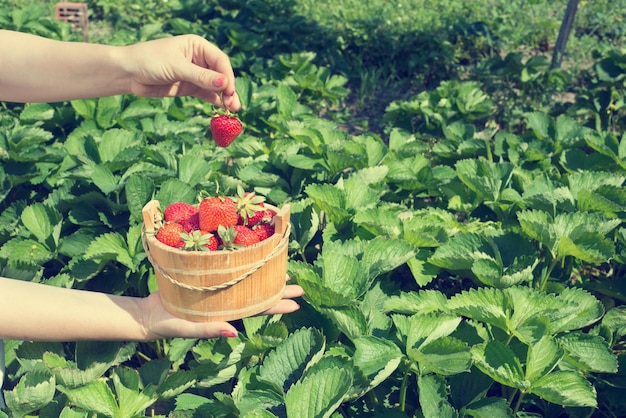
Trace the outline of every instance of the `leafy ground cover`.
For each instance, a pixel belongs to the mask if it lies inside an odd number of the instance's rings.
[[[286,316],[249,318],[238,322],[239,338],[210,340],[170,339],[152,343],[90,342],[54,344],[6,341],[5,409],[0,416],[77,417],[325,416],[510,417],[616,417],[624,410],[626,309],[625,267],[626,145],[624,134],[624,6],[624,1],[582,2],[564,66],[550,71],[550,51],[566,4],[535,1],[405,2],[402,10],[381,2],[344,2],[336,7],[315,7],[309,1],[149,1],[140,8],[119,0],[92,1],[91,41],[122,44],[179,33],[198,33],[225,47],[237,69],[246,131],[227,149],[215,147],[206,135],[212,108],[193,99],[151,99],[116,97],[48,104],[1,104],[0,121],[0,266],[2,276],[117,294],[144,295],[154,289],[154,274],[141,246],[141,207],[153,197],[166,204],[177,199],[194,203],[198,190],[254,190],[276,205],[292,204],[289,274],[307,291],[300,312]],[[79,40],[66,25],[51,20],[49,3],[0,1],[0,26],[64,39]]]

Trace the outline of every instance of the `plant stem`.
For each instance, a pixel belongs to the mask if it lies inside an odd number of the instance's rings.
[[[137,350],[137,355],[147,361],[151,361],[152,359],[144,353],[141,351]]]
[[[401,384],[400,391],[399,401],[400,403],[400,410],[405,413],[406,407],[406,398],[408,386],[409,372],[405,373]]]
[[[525,393],[521,391],[519,391],[519,395],[515,404],[515,406],[513,412],[513,416],[517,416],[517,412],[518,412],[521,405],[523,399],[525,395]]]
[[[538,290],[543,291],[544,291],[551,273],[558,263],[560,259],[556,258],[554,259],[553,259],[541,280],[539,285]]]

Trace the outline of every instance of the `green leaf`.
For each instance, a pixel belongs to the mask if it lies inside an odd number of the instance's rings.
[[[306,187],[305,192],[313,202],[315,206],[325,213],[328,217],[330,221],[338,225],[342,225],[350,219],[351,215],[347,208],[346,201],[346,197],[344,192],[331,184],[311,184]]]
[[[71,409],[71,408],[67,406],[62,409],[62,410],[59,416],[59,418],[88,418],[89,416],[87,412],[78,410]]]
[[[314,209],[310,201],[305,200],[291,202],[291,212],[290,219],[292,226],[293,241],[297,242],[299,249],[305,249],[317,233],[320,225],[319,215]],[[294,242],[289,243],[293,246]]]
[[[409,260],[414,257],[415,253],[414,248],[405,241],[398,239],[387,239],[383,237],[377,237],[368,242],[364,250],[361,262],[364,264],[365,268],[369,270],[368,279],[370,285],[375,279],[384,274],[394,270],[404,264]]]
[[[619,225],[621,221],[614,219],[609,219],[600,213],[588,212],[562,213],[553,218],[548,213],[539,211],[524,211],[518,213],[518,219],[524,233],[546,246],[554,258],[561,259],[567,256],[573,256],[587,262],[596,263],[604,262],[614,255],[615,249],[613,243],[605,236]]]
[[[372,235],[377,236],[391,237],[393,238],[401,236],[402,230],[402,225],[400,217],[400,211],[387,207],[379,206],[362,210],[357,210],[353,219],[354,223],[360,227],[370,232]],[[404,239],[410,243],[408,237]],[[413,237],[414,233],[409,235]]]
[[[62,220],[61,214],[55,209],[42,203],[35,203],[24,208],[20,218],[25,227],[42,243],[46,242],[51,236],[53,239],[53,243],[58,243],[60,232],[60,224]]]
[[[83,99],[79,100],[74,100],[70,102],[72,107],[78,115],[87,120],[95,119],[94,118],[96,107],[96,103],[97,103],[95,99]]]
[[[310,363],[314,363],[322,354],[325,346],[324,336],[318,330],[307,328],[302,328],[292,333],[286,340],[269,353],[259,370],[259,376],[263,379],[273,383],[278,387],[282,388],[286,392],[299,378]]]
[[[384,303],[384,307],[385,311],[412,315],[417,313],[424,314],[432,312],[447,311],[447,299],[445,295],[439,291],[433,290],[421,290],[417,292],[403,292],[397,296],[391,296],[386,299]]]
[[[497,382],[507,386],[523,390],[527,390],[530,386],[530,382],[526,380],[519,360],[511,349],[497,341],[489,341],[482,344],[476,345],[470,349],[474,363],[477,368]]]
[[[292,114],[294,109],[297,102],[297,97],[294,91],[290,87],[285,84],[280,84],[277,88],[276,92],[277,102],[277,111],[281,116],[288,117]]]
[[[137,174],[133,174],[128,179],[125,185],[125,194],[128,208],[134,220],[138,222],[142,222],[142,211],[145,204],[152,199],[155,188],[154,182],[149,177]]]
[[[355,346],[355,350],[352,359],[354,363],[367,377],[370,381],[369,389],[373,388],[387,379],[397,368],[403,356],[399,347],[391,341],[373,336],[364,336],[352,340]]]
[[[197,193],[195,189],[188,184],[176,179],[170,179],[162,183],[155,197],[159,202],[162,210],[164,210],[169,204],[180,201],[194,204],[197,203]]]
[[[555,213],[558,208],[566,211],[573,211],[575,208],[575,199],[570,188],[564,186],[560,183],[556,183],[545,177],[537,177],[525,187],[523,194],[523,200],[527,206],[536,209],[545,211],[549,213]]]
[[[31,103],[25,105],[22,111],[19,116],[19,118],[22,122],[31,123],[39,121],[44,121],[53,119],[54,115],[54,108],[50,104],[46,103]]]
[[[319,307],[318,310],[326,316],[330,318],[340,331],[344,333],[350,339],[355,339],[369,334],[370,333],[368,320],[360,307],[353,305],[345,305],[347,306]]]
[[[512,409],[506,399],[487,397],[481,399],[466,406],[462,409],[462,413],[473,418],[491,418],[493,417],[510,418],[514,417]]]
[[[119,368],[112,372],[111,380],[113,381],[120,412],[119,418],[132,418],[141,415],[145,415],[145,409],[156,402],[158,398],[155,392],[154,386],[148,386],[142,391],[139,390],[139,376],[134,370],[127,368]]]
[[[352,381],[352,376],[348,368],[335,368],[317,369],[308,372],[304,378],[293,385],[285,395],[285,403],[287,415],[302,418],[326,418],[331,416],[341,403],[351,387]]]
[[[486,288],[472,289],[456,295],[449,299],[448,308],[457,314],[466,317],[493,325],[503,330],[508,331],[512,329],[510,322],[510,316],[513,311],[513,302],[508,293],[494,289]]]
[[[170,371],[171,363],[168,359],[161,359],[151,360],[141,365],[138,369],[139,374],[144,385],[150,385],[159,386],[165,379]]]
[[[194,186],[206,180],[211,171],[211,167],[203,158],[199,158],[197,155],[191,154],[186,154],[180,157],[178,168],[178,179],[191,186]]]
[[[424,287],[428,285],[431,281],[435,279],[440,271],[440,269],[432,264],[425,260],[429,255],[425,253],[422,253],[407,261],[407,265],[411,271],[412,275],[416,282],[420,287]]]
[[[85,251],[84,258],[89,259],[108,261],[116,261],[127,267],[132,271],[135,271],[136,267],[125,238],[116,232],[109,232],[96,237]]]
[[[108,385],[106,379],[102,378],[91,382],[86,385],[74,388],[70,388],[58,386],[58,390],[65,394],[71,403],[87,411],[102,414],[108,417],[117,417],[121,415],[121,412],[114,395],[111,389]]]
[[[526,364],[525,378],[532,383],[542,377],[553,371],[557,364],[563,356],[563,351],[551,336],[545,336],[537,341],[537,342],[529,346]]]
[[[368,272],[367,267],[363,262],[356,258],[333,250],[335,246],[329,243],[322,249],[323,273],[323,285],[337,293],[344,295],[347,300],[355,301],[361,297],[368,289]]]
[[[78,369],[75,363],[66,361],[65,358],[55,353],[48,352],[43,355],[42,359],[47,368],[53,373],[59,385],[70,388],[82,386],[91,382],[101,377],[109,369],[110,364],[104,362],[96,364],[84,369]]]
[[[504,191],[509,187],[513,173],[514,165],[510,163],[495,163],[479,159],[466,159],[456,163],[457,174],[460,180],[468,187],[489,202],[497,202],[502,199]]]
[[[318,307],[323,306],[335,307],[348,305],[354,303],[354,299],[335,291],[324,283],[320,274],[312,265],[306,263],[290,261],[288,265],[289,267],[289,274],[297,278],[298,284],[302,286],[305,291],[305,299],[314,306]]]
[[[445,336],[433,341],[423,346],[418,350],[408,350],[409,357],[417,362],[422,370],[427,370],[442,376],[454,375],[471,370],[472,360],[468,344],[456,338]]]
[[[102,164],[104,163],[116,161],[119,155],[123,153],[125,149],[142,145],[142,138],[140,134],[132,131],[121,129],[107,129],[102,136],[98,148]]]
[[[193,372],[185,370],[179,370],[167,376],[164,382],[158,386],[157,390],[160,398],[167,399],[177,396],[194,385],[197,380],[195,375]]]
[[[528,391],[547,401],[558,405],[576,407],[597,407],[596,392],[592,385],[582,376],[578,372],[572,371],[555,371],[534,382]]]
[[[620,154],[622,147],[617,138],[612,132],[600,132],[592,131],[584,137],[586,144],[599,153],[608,157],[623,168],[626,167],[626,163],[620,158]]]
[[[554,124],[550,116],[544,113],[538,112],[531,112],[527,117],[527,123],[528,127],[532,130],[536,137],[541,140],[548,140],[554,138]]]
[[[557,337],[558,344],[565,350],[567,360],[579,370],[591,372],[604,373],[616,373],[618,369],[618,362],[617,357],[612,351],[605,340],[601,337],[597,335],[592,335],[580,332],[570,332]]]
[[[377,167],[368,167],[352,173],[349,177],[338,184],[342,186],[346,196],[346,206],[351,209],[363,209],[377,205],[384,190],[379,187],[377,191],[374,187],[382,183],[389,169],[383,165]]]
[[[424,418],[456,418],[460,415],[458,413],[449,402],[446,389],[446,381],[442,376],[430,375],[419,375],[418,380],[419,403]]]
[[[158,108],[154,106],[154,104],[147,101],[143,100],[136,99],[131,101],[124,109],[119,116],[119,119],[123,121],[139,120],[143,118],[150,118],[155,116],[159,112]]]
[[[607,327],[611,332],[615,340],[618,340],[626,334],[626,306],[617,306],[611,309],[606,313],[602,319],[602,325]]]
[[[0,258],[7,259],[14,263],[21,262],[30,263],[34,265],[39,265],[44,263],[53,258],[53,253],[41,243],[37,241],[28,239],[26,240],[19,238],[13,238],[5,243],[0,249]]]
[[[115,123],[115,119],[122,109],[123,96],[119,95],[115,95],[113,96],[107,96],[98,98],[97,102],[95,118],[98,125],[104,129],[108,129]]]
[[[392,319],[406,345],[407,352],[411,349],[418,349],[418,350],[436,340],[447,336],[453,333],[457,328],[461,322],[461,318],[451,314],[429,313],[424,315],[419,314],[408,317],[398,315],[394,315]]]
[[[90,163],[88,167],[90,171],[91,178],[93,182],[104,194],[108,194],[117,190],[120,186],[119,182],[120,178],[114,175],[108,167],[104,165]]]
[[[312,156],[300,154],[296,154],[294,155],[289,155],[286,160],[289,165],[295,168],[310,171],[325,170],[323,171],[329,170],[323,158],[318,156]]]
[[[550,320],[552,332],[564,332],[582,328],[593,324],[602,318],[605,312],[604,304],[590,293],[580,288],[571,287],[563,290],[557,297],[557,302],[561,302],[559,309],[559,317],[552,317]]]
[[[54,376],[44,372],[30,372],[22,376],[17,384],[12,390],[4,391],[5,401],[7,406],[14,416],[22,417],[43,407],[51,402],[55,393],[55,381]]]

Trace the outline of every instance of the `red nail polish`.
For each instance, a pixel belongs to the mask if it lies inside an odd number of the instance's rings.
[[[222,87],[224,83],[225,80],[224,77],[218,77],[213,80],[213,85],[216,87]]]
[[[232,331],[222,331],[221,334],[223,337],[232,338],[237,337],[237,333]]]

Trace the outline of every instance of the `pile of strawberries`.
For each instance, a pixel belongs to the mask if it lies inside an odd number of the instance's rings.
[[[201,251],[232,250],[253,245],[266,239],[274,234],[273,218],[275,213],[264,206],[264,198],[252,192],[244,192],[243,188],[238,188],[237,196],[214,196],[202,198],[198,206],[183,202],[170,203],[163,212],[164,223],[156,232],[156,239],[166,245],[184,250]]]

